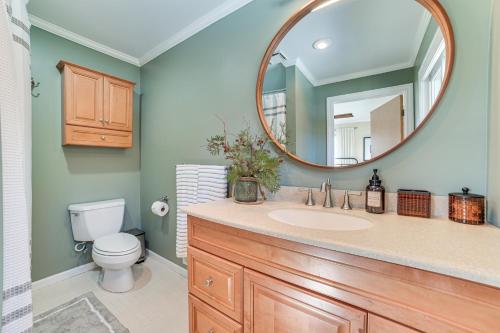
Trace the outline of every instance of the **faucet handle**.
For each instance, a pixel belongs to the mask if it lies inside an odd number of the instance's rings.
[[[342,209],[345,210],[352,210],[352,208],[350,204],[349,195],[349,191],[347,190],[345,190],[344,197],[344,202],[342,206]]]
[[[308,193],[307,199],[305,204],[307,205],[305,206],[315,206],[315,200],[314,202],[313,192],[311,188],[310,190],[309,188]]]
[[[342,209],[347,210],[352,210],[352,208],[350,202],[350,195],[362,196],[361,195],[363,194],[360,192],[351,193],[349,190],[345,190],[344,197],[344,202],[342,206]]]

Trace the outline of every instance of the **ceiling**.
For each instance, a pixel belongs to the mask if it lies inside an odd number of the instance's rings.
[[[277,48],[288,58],[286,65],[297,65],[313,84],[317,86],[386,72],[410,67],[414,65],[416,57],[425,33],[431,19],[431,14],[415,0],[341,0],[326,7],[310,13],[291,29]],[[331,46],[323,50],[316,50],[312,46],[315,41],[326,38],[331,39]]]
[[[246,0],[140,0],[30,0],[28,7],[32,24],[46,30],[125,61],[138,65],[142,65],[220,19],[252,1]]]

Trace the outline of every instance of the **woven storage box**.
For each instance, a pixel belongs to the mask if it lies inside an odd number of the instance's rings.
[[[427,191],[411,190],[405,190],[401,189],[403,190],[398,190],[398,200],[397,211],[398,215],[418,217],[429,218],[431,217],[431,193]]]
[[[485,196],[474,194],[470,194],[468,188],[463,188],[461,193],[449,193],[449,218],[453,221],[465,224],[476,225],[480,225],[485,223],[486,207]]]

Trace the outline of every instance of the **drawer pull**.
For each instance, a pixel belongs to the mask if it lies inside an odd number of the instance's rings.
[[[212,277],[210,277],[206,279],[205,281],[205,285],[208,289],[209,288],[213,286],[214,282]]]
[[[105,140],[107,138],[105,136],[101,136],[101,140]]]
[[[210,329],[206,332],[209,333],[215,333],[215,330],[214,329]]]

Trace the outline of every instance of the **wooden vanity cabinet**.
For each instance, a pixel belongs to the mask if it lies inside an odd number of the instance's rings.
[[[62,73],[63,79],[62,89],[63,93],[63,145],[72,145],[105,147],[128,148],[132,147],[133,111],[133,91],[135,83],[121,79],[77,65],[62,61],[57,66]]]
[[[241,327],[244,333],[313,333],[332,332],[353,333],[482,332],[486,333],[499,332],[500,324],[500,289],[452,277],[408,267],[320,248],[247,231],[188,216],[188,275],[190,299],[196,305],[190,305],[190,333],[238,332]]]

